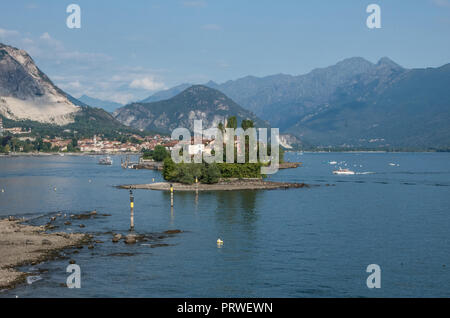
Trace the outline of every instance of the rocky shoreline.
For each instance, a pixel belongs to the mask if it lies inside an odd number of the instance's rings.
[[[267,190],[278,189],[301,188],[308,188],[312,186],[304,183],[291,183],[283,182],[265,181],[261,179],[231,179],[227,180],[223,180],[215,184],[191,184],[193,185],[177,183],[172,183],[174,191],[227,191],[250,190]],[[117,187],[124,189],[144,189],[151,190],[170,191],[170,182],[158,182],[160,183],[123,185]]]
[[[284,162],[279,164],[279,169],[287,169],[298,168],[296,167],[302,166],[302,162]]]
[[[49,234],[45,232],[45,226],[33,226],[22,224],[23,220],[17,220],[12,217],[0,220],[0,289],[10,289],[25,281],[28,274],[18,271],[16,268],[23,265],[32,264],[37,264],[55,258],[61,250],[70,247],[78,246],[89,241],[89,237],[84,234],[55,233]]]

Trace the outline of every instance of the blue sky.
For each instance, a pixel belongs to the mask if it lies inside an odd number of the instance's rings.
[[[15,0],[2,3],[0,7],[0,42],[27,50],[41,68],[58,86],[77,97],[83,94],[123,103],[144,98],[159,90],[183,83],[202,83],[213,80],[219,83],[248,75],[261,76],[282,73],[295,75],[307,73],[315,68],[328,66],[348,57],[361,56],[373,62],[386,55],[407,68],[440,66],[450,62],[450,0],[371,0],[367,1],[355,0],[338,1],[334,0],[154,0],[73,0],[69,1],[39,0]],[[382,23],[382,29],[368,29],[366,25],[366,6],[372,3],[380,4]],[[66,25],[66,6],[76,2],[81,8],[81,29],[69,29]]]

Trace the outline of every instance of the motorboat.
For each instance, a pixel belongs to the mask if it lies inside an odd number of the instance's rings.
[[[112,165],[113,163],[112,159],[108,156],[106,157],[104,157],[100,159],[98,163],[101,165]]]
[[[355,175],[355,172],[348,169],[344,169],[340,168],[338,170],[334,170],[333,173],[333,174],[342,175]]]

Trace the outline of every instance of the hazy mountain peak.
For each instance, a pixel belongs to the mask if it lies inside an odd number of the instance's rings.
[[[182,92],[178,94],[175,98],[179,98],[189,96],[198,99],[200,98],[205,99],[228,99],[228,97],[223,93],[216,89],[209,87],[205,85],[193,85],[188,88]]]
[[[205,86],[214,87],[218,85],[217,83],[211,80],[209,81],[205,84],[204,84]]]
[[[403,67],[402,67],[389,58],[387,57],[383,57],[378,61],[377,66],[386,66],[392,68],[399,68],[403,69]]]
[[[204,85],[193,85],[187,89],[183,92],[182,92],[183,94],[188,93],[200,93],[208,91],[212,89]]]
[[[107,100],[104,100],[92,97],[89,96],[85,94],[78,98],[78,100],[90,106],[101,108],[109,112],[113,112],[114,111],[118,108],[123,106],[123,104]]]
[[[183,91],[193,85],[189,83],[184,83],[179,85],[178,85],[169,89],[164,90],[157,92],[152,95],[141,101],[141,103],[147,103],[154,102],[171,98],[172,97]]]
[[[330,70],[331,70],[339,72],[352,73],[352,74],[357,73],[364,73],[374,68],[375,66],[373,63],[361,57],[350,57],[352,58],[347,58],[341,61],[340,61],[334,65],[325,68],[323,69]]]
[[[335,65],[340,65],[344,64],[345,65],[359,64],[368,65],[372,65],[374,64],[362,57],[349,57],[351,58],[346,58],[341,61],[340,61]]]
[[[136,128],[162,132],[167,133],[178,127],[185,127],[193,130],[194,119],[202,119],[204,128],[216,127],[220,122],[224,123],[227,118],[231,116],[236,116],[239,121],[246,119],[252,119],[258,127],[266,127],[268,123],[265,123],[259,119],[250,111],[246,110],[229,98],[223,93],[213,88],[208,87],[204,85],[193,85],[171,98],[160,101],[148,103],[134,103],[118,109],[113,113],[116,119],[125,124]]]

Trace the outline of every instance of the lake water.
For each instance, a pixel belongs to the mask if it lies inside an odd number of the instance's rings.
[[[160,172],[145,170],[125,170],[120,167],[120,157],[114,157],[114,166],[97,166],[98,156],[68,156],[0,158],[0,187],[5,190],[0,196],[0,218],[10,215],[25,216],[33,224],[44,224],[58,212],[69,214],[97,210],[99,214],[111,214],[88,220],[74,221],[72,226],[64,226],[61,219],[59,229],[91,233],[104,242],[91,250],[84,248],[77,254],[69,254],[81,267],[81,289],[71,289],[60,286],[66,282],[68,258],[20,268],[25,271],[35,272],[42,278],[12,290],[0,293],[0,297],[130,297],[429,297],[450,297],[450,153],[287,153],[285,159],[304,162],[301,168],[283,170],[268,179],[316,184],[320,187],[283,190],[198,193],[175,193],[174,210],[170,210],[170,196],[162,191],[134,190],[136,232],[156,235],[170,229],[181,229],[183,233],[161,238],[157,243],[169,245],[152,248],[149,244],[141,243],[132,246],[111,242],[111,231],[126,234],[129,228],[129,192],[114,185],[162,181]],[[368,289],[366,268],[369,264],[378,264],[381,268],[381,289]],[[358,172],[352,176],[333,176],[332,171],[339,166],[346,167]],[[219,237],[225,242],[220,249],[215,242]],[[87,226],[82,229],[78,228],[79,222]],[[337,165],[330,165],[329,161],[338,161]]]

